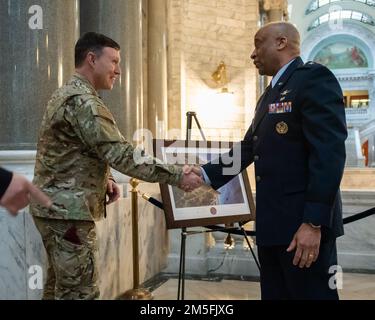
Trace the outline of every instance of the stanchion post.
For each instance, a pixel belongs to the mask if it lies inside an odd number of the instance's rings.
[[[133,300],[149,300],[154,299],[152,295],[147,289],[143,288],[139,288],[139,252],[138,229],[138,192],[137,187],[139,183],[139,180],[133,178],[129,181],[132,187],[131,194],[132,222],[132,232],[133,254],[133,289],[126,291],[123,295],[119,297],[120,299]]]

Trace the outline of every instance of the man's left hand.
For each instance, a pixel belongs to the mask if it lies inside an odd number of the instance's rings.
[[[120,190],[118,186],[113,180],[109,179],[107,185],[107,191],[106,193],[108,197],[108,199],[106,203],[107,205],[114,202],[118,200],[120,196]]]
[[[319,254],[319,250],[321,237],[321,229],[311,227],[308,223],[302,223],[300,227],[294,236],[293,239],[288,248],[287,251],[290,252],[296,249],[296,252],[293,261],[293,265],[299,265],[300,268],[306,267],[309,268],[313,262],[317,260]]]

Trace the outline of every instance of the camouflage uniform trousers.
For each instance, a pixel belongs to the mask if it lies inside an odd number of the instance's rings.
[[[77,299],[88,300],[98,298],[100,294],[97,279],[97,241],[95,224],[93,221],[73,220],[51,219],[36,217],[34,215],[34,222],[41,235],[48,257],[49,266],[47,272],[47,280],[44,288],[43,299],[49,300],[52,299]]]

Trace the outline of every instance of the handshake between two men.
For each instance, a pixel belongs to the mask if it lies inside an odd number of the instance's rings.
[[[199,166],[189,165],[184,165],[182,169],[183,173],[182,177],[178,186],[181,189],[186,192],[190,192],[203,185],[205,182],[203,178],[201,169]],[[113,179],[109,179],[107,185],[107,189],[106,193],[107,197],[106,204],[108,205],[116,201],[120,198],[120,188]]]
[[[15,215],[23,208],[29,204],[31,198],[34,198],[36,202],[47,208],[51,207],[52,203],[51,199],[25,178],[14,173],[9,186],[4,194],[0,199],[0,205],[5,207],[11,213]],[[184,174],[181,180],[179,187],[186,192],[190,192],[199,187],[204,183],[200,167],[186,165],[182,168]],[[114,181],[110,180],[107,187],[107,194],[109,197],[107,204],[114,202],[120,197],[120,190]]]
[[[183,168],[183,172],[184,174],[181,180],[179,187],[180,188],[186,192],[190,192],[199,187],[203,185],[205,182],[203,178],[202,171],[200,167],[198,166],[190,165],[184,165]]]

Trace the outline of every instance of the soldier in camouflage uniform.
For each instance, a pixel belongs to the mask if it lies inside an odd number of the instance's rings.
[[[55,92],[49,102],[41,125],[37,150],[34,183],[39,187],[52,199],[53,205],[48,209],[32,203],[31,210],[36,225],[41,234],[48,256],[49,266],[44,294],[44,299],[94,299],[100,297],[97,281],[96,251],[97,253],[95,222],[105,217],[106,193],[109,197],[107,204],[119,198],[119,191],[110,174],[110,166],[127,175],[151,182],[160,182],[178,186],[189,192],[202,183],[201,178],[189,171],[184,172],[181,167],[165,164],[158,160],[149,157],[152,161],[140,163],[135,160],[135,149],[121,134],[111,113],[98,95],[97,89],[111,89],[120,72],[119,44],[110,39],[97,33],[87,33],[77,42],[75,50],[76,73],[66,84]]]

